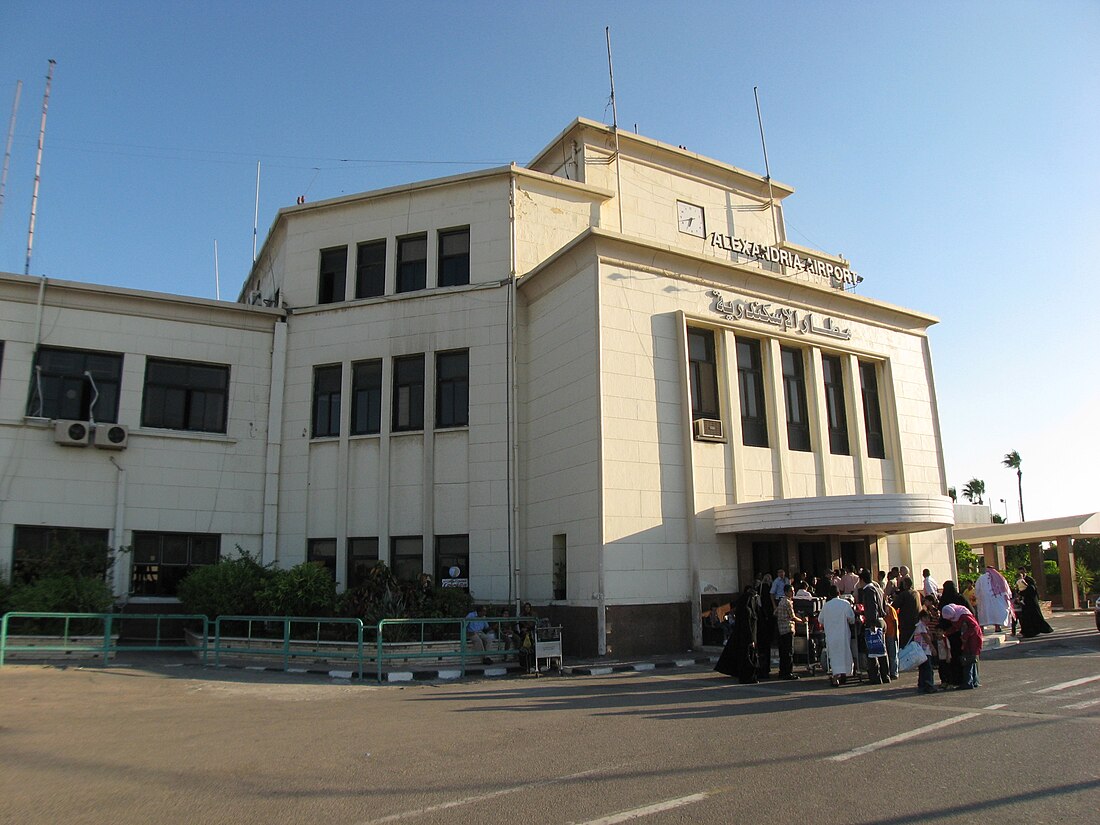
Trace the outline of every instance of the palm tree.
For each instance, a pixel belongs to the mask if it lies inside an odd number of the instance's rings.
[[[965,486],[962,494],[970,503],[983,504],[983,498],[985,491],[985,482],[974,477]]]
[[[948,488],[948,495],[952,501],[954,505],[957,501],[957,493],[956,488],[953,486]]]
[[[1002,464],[1006,467],[1016,470],[1018,481],[1018,488],[1019,496],[1021,521],[1025,521],[1023,504],[1022,499],[1022,475],[1021,464],[1022,460],[1018,452],[1014,450],[1005,455]]]

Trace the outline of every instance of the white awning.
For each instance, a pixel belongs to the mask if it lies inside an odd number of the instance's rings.
[[[768,500],[715,507],[716,533],[763,533],[879,535],[915,533],[954,526],[952,500],[945,496],[917,493],[875,494]]]
[[[974,546],[988,544],[1013,545],[1055,540],[1062,537],[1079,538],[1100,536],[1100,513],[1089,513],[1080,515],[1004,524],[987,524],[955,529],[954,536],[956,540],[963,540]]]

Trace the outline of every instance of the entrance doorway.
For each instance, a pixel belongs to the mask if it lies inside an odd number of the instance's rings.
[[[761,578],[766,572],[774,575],[777,570],[787,568],[785,544],[779,541],[752,541],[753,567],[753,578]]]
[[[798,560],[799,566],[797,571],[805,575],[808,580],[813,576],[823,576],[831,570],[831,561],[828,542],[823,541],[803,542],[799,541],[798,546]]]
[[[846,570],[850,566],[854,566],[857,571],[862,567],[870,569],[871,563],[869,546],[865,537],[858,540],[841,542],[841,559],[842,565]]]

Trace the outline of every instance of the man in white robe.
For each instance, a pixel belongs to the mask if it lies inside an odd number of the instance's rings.
[[[984,626],[993,625],[998,633],[1002,626],[1011,624],[1013,615],[1012,598],[1009,586],[1003,575],[993,567],[987,567],[985,572],[975,582],[975,595],[977,602],[977,617],[979,625]]]
[[[855,623],[855,615],[853,607],[847,600],[839,598],[838,589],[834,584],[828,587],[829,599],[822,608],[818,617],[824,629],[830,670],[832,675],[832,683],[835,687],[844,678],[854,673],[854,663],[851,644],[851,629]]]

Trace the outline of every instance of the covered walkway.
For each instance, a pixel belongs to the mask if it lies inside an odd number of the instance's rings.
[[[1100,536],[1100,512],[1080,515],[1006,524],[993,524],[955,528],[954,539],[966,541],[976,550],[980,547],[985,557],[985,564],[1004,570],[1005,562],[1004,546],[1027,544],[1029,548],[1031,575],[1035,580],[1042,598],[1047,598],[1041,543],[1045,541],[1054,542],[1057,547],[1063,609],[1080,609],[1075,566],[1076,559],[1072,543],[1076,539]]]

